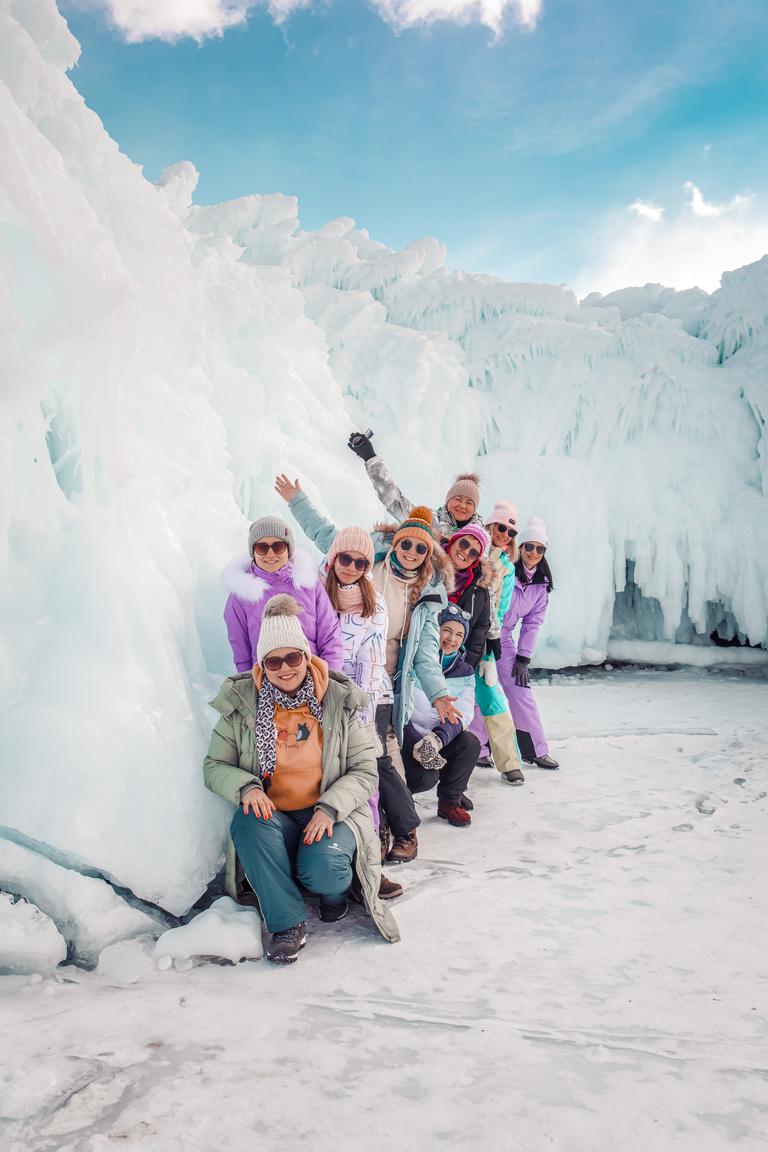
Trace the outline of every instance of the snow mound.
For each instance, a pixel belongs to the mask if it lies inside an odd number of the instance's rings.
[[[17,975],[37,973],[46,976],[66,958],[67,948],[66,943],[51,918],[25,899],[15,900],[5,892],[0,892],[0,975]]]
[[[255,910],[242,907],[229,897],[224,896],[218,899],[206,910],[186,924],[163,933],[156,942],[154,952],[155,962],[159,968],[169,968],[173,962],[177,968],[183,969],[196,957],[218,957],[229,960],[233,964],[245,959],[260,959],[263,955],[260,917]]]

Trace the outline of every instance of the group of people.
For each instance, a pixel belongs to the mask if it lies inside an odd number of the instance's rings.
[[[306,942],[306,914],[302,889],[318,897],[320,919],[331,923],[346,915],[350,898],[364,904],[384,938],[394,943],[400,936],[388,903],[402,894],[403,886],[381,873],[383,864],[402,865],[417,858],[419,817],[413,795],[436,788],[438,816],[456,828],[470,826],[474,807],[467,790],[475,766],[496,769],[505,783],[523,785],[523,762],[550,770],[559,768],[550,754],[527,671],[554,584],[547,557],[548,537],[543,521],[534,517],[519,532],[517,508],[510,500],[498,500],[485,520],[481,517],[479,480],[475,474],[460,474],[436,512],[407,500],[374,450],[370,434],[353,433],[348,446],[364,463],[379,499],[393,519],[368,531],[358,526],[339,528],[320,514],[296,480],[280,475],[274,485],[298,525],[324,555],[320,565],[296,547],[292,527],[279,516],[264,516],[250,525],[247,556],[224,570],[227,599],[224,616],[237,673],[226,680],[212,705],[219,714],[204,764],[205,785],[237,807],[230,826],[226,890],[241,902],[257,904],[271,937],[266,957],[277,963],[293,963]]]

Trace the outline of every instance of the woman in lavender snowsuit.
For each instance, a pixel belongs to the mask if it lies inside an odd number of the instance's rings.
[[[499,679],[506,695],[517,731],[517,739],[522,757],[525,761],[547,769],[557,769],[560,764],[550,756],[539,712],[530,686],[528,668],[539,630],[546,614],[549,594],[553,589],[552,575],[545,556],[548,539],[546,528],[541,519],[532,518],[518,539],[521,551],[520,557],[515,566],[516,578],[510,606],[503,621],[501,637],[501,658],[498,664]],[[521,625],[517,646],[513,640],[512,633],[519,621]]]
[[[339,620],[319,579],[316,564],[308,554],[296,551],[292,531],[287,523],[275,516],[265,516],[254,522],[250,528],[248,542],[249,557],[231,562],[223,572],[223,583],[229,594],[224,613],[230,643],[238,672],[250,671],[256,662],[256,649],[266,602],[273,596],[286,593],[294,597],[301,607],[300,623],[313,655],[319,656],[335,671],[343,671],[344,649]]]

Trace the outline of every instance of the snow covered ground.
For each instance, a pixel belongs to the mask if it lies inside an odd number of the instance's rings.
[[[233,967],[203,964],[185,973],[147,969],[135,986],[115,988],[99,973],[64,967],[48,980],[0,979],[0,1047],[7,1061],[0,1091],[1,1136],[10,1152],[100,1152],[124,1146],[148,1152],[311,1148],[317,1152],[449,1147],[574,1152],[714,1152],[763,1150],[768,1132],[765,833],[768,804],[768,681],[743,676],[619,671],[600,675],[557,676],[537,689],[561,772],[530,771],[524,789],[510,789],[491,772],[477,770],[470,789],[477,805],[472,829],[455,830],[436,820],[434,799],[423,800],[419,859],[397,873],[407,892],[395,906],[404,941],[394,947],[383,944],[358,912],[340,925],[322,926],[312,914],[309,945],[294,968],[280,970],[261,960]]]

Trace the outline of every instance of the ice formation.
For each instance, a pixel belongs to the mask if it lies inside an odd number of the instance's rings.
[[[159,968],[168,968],[172,962],[190,961],[197,957],[212,956],[229,960],[233,964],[245,959],[260,959],[263,954],[261,920],[258,912],[251,908],[243,907],[226,895],[218,899],[207,909],[182,926],[170,929],[161,935],[155,945],[154,958]]]
[[[13,900],[10,895],[0,892],[0,974],[35,974],[48,975],[66,958],[67,950],[66,943],[53,921],[36,907],[24,899]]]
[[[156,187],[122,154],[67,77],[80,51],[52,0],[0,0],[0,323],[4,352],[0,369],[0,696],[4,717],[0,801],[6,857],[26,853],[72,886],[45,905],[77,952],[93,957],[101,940],[82,885],[125,912],[118,935],[146,931],[153,903],[174,914],[185,914],[219,867],[228,810],[202,788],[199,766],[212,720],[205,703],[229,665],[219,570],[243,545],[248,517],[282,508],[271,489],[276,470],[297,475],[338,522],[370,524],[382,514],[359,464],[343,446],[352,426],[374,427],[378,449],[414,500],[437,503],[456,470],[477,464],[488,500],[506,496],[548,522],[557,589],[536,658],[541,667],[601,661],[614,640],[707,644],[710,631],[764,645],[768,602],[768,259],[726,275],[714,296],[647,286],[580,303],[568,289],[446,271],[443,245],[424,239],[394,253],[346,218],[305,233],[293,197],[254,195],[219,206],[193,206],[196,172],[186,162],[169,167]],[[33,898],[35,868],[16,869],[14,890]]]

